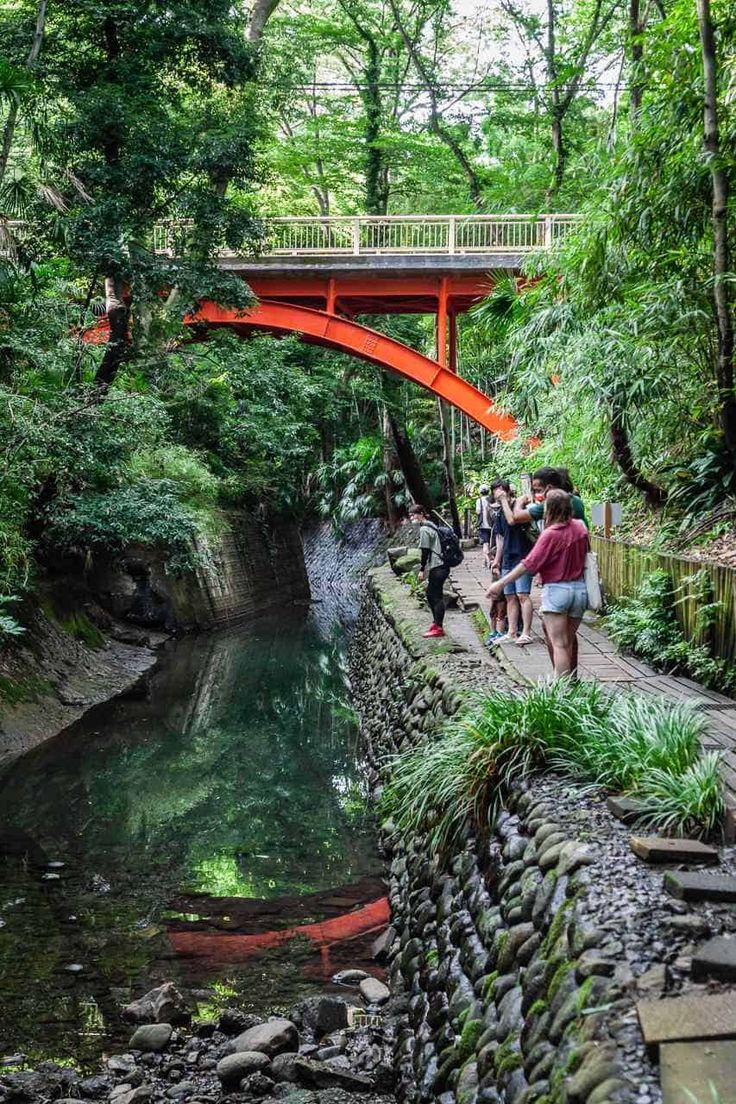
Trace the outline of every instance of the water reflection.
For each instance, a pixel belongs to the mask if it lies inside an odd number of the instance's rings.
[[[306,926],[326,917],[320,893],[378,873],[359,773],[356,726],[345,692],[342,639],[318,633],[313,626],[291,624],[180,642],[170,650],[144,698],[100,707],[72,729],[16,764],[0,783],[0,999],[0,1038],[6,1053],[19,1047],[34,1054],[60,1052],[78,1030],[86,1030],[87,1052],[92,1057],[116,1023],[117,987],[139,987],[150,980],[185,973],[187,982],[211,981],[217,957],[183,962],[175,956],[182,933],[243,928],[232,904],[243,898],[272,900],[269,928]],[[276,975],[304,975],[288,945],[274,967]],[[258,976],[273,995],[273,973],[259,961]],[[250,917],[248,931],[261,929],[266,920]]]

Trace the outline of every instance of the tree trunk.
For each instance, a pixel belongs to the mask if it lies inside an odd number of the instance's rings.
[[[393,477],[395,472],[400,471],[398,460],[393,446],[390,423],[390,417],[385,403],[382,409],[383,464],[385,477],[384,492],[388,524],[392,529],[396,529],[400,522],[400,514],[394,498],[394,492],[396,485]]]
[[[380,88],[381,68],[378,48],[374,39],[366,36],[368,59],[364,71],[365,87],[362,94],[366,115],[365,136],[365,189],[366,213],[370,215],[381,215],[386,214],[388,204],[387,173],[384,154],[380,143],[382,124],[382,108]]]
[[[653,508],[663,506],[667,496],[665,489],[649,481],[641,472],[634,459],[627,430],[624,423],[623,411],[616,406],[611,410],[610,435],[613,458],[620,468],[627,482],[643,494],[646,504]]]
[[[565,170],[566,152],[563,135],[562,118],[555,112],[552,119],[551,130],[552,144],[555,158],[554,171],[554,183],[553,192],[558,193],[562,185]]]
[[[734,324],[730,285],[730,255],[727,218],[730,188],[728,173],[721,152],[717,96],[717,65],[715,36],[710,7],[710,0],[698,0],[698,14],[704,75],[704,110],[703,115],[704,145],[710,169],[712,189],[713,265],[713,297],[718,333],[718,349],[716,365],[716,379],[718,388],[721,424],[727,449],[733,466],[736,471],[736,394],[734,390]]]
[[[629,0],[629,31],[631,59],[630,111],[632,124],[637,127],[643,96],[642,71],[643,51],[642,35],[644,27],[640,7],[640,0]]]
[[[3,181],[7,168],[18,118],[19,110],[19,101],[13,100],[3,130],[2,141],[0,145],[0,184]],[[47,0],[40,0],[37,10],[36,24],[32,44],[25,65],[28,70],[33,69],[38,59],[44,35]]]
[[[437,398],[443,446],[443,461],[447,494],[452,526],[458,537],[462,537],[462,531],[457,504],[453,457],[450,444],[450,438],[447,420],[447,405],[442,399]]]
[[[109,338],[94,381],[101,396],[105,394],[113,382],[119,369],[127,357],[129,349],[129,336],[128,331],[129,311],[123,297],[119,281],[113,277],[105,277],[106,310],[109,326]]]
[[[279,0],[254,0],[250,15],[247,32],[248,41],[255,47],[259,47],[267,24],[268,20],[278,5]]]
[[[399,424],[390,409],[388,415],[394,448],[403,474],[407,489],[413,500],[429,510],[434,510],[434,503],[425,479],[421,465],[414,449],[408,436]]]

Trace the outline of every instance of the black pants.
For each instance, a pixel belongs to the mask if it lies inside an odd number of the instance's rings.
[[[445,614],[445,604],[443,592],[445,583],[450,573],[449,567],[443,566],[431,569],[428,575],[427,600],[434,617],[434,623],[441,627],[443,623]]]

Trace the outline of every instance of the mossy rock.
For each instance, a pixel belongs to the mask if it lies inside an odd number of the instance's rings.
[[[417,550],[410,550],[404,555],[397,557],[392,564],[396,574],[403,575],[415,570],[421,565],[421,553]]]

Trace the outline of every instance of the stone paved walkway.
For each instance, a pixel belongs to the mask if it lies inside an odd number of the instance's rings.
[[[731,797],[731,805],[736,807],[736,701],[686,678],[665,676],[639,660],[618,654],[615,645],[600,626],[595,616],[587,613],[579,631],[579,673],[582,678],[593,679],[639,693],[660,695],[675,700],[689,699],[709,713],[710,731],[704,747],[722,751],[724,780]],[[497,646],[496,651],[504,664],[523,681],[533,683],[551,675],[551,664],[542,638],[541,621],[538,613],[539,591],[534,592],[535,611],[533,626],[534,644],[522,647],[512,644]],[[482,551],[478,548],[466,552],[464,562],[452,571],[452,580],[461,596],[469,602],[478,602],[487,620],[489,603],[484,597],[490,578],[483,564]],[[447,623],[448,631],[467,645],[470,632],[477,631],[465,614],[449,612]]]

